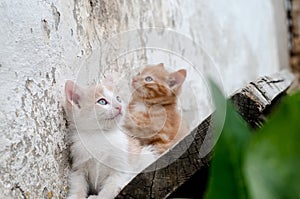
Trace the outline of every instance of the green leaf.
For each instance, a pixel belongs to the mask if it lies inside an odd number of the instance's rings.
[[[243,157],[246,146],[250,139],[252,135],[246,123],[239,115],[235,110],[232,104],[228,100],[227,104],[226,115],[224,126],[221,134],[217,143],[215,147],[214,154],[212,161],[212,164],[210,168],[210,176],[208,188],[208,191],[205,198],[208,199],[244,199],[248,198],[247,188],[246,187],[242,169],[243,167]],[[218,98],[215,100],[217,109],[222,107],[217,103],[221,103],[219,98],[224,98],[217,87],[214,85],[212,85],[213,95]],[[223,117],[217,116],[219,120]],[[217,123],[222,123],[222,121],[217,121]]]
[[[259,132],[255,136],[250,144],[246,153],[245,170],[246,179],[249,185],[249,189],[251,198],[264,199],[293,199],[300,198],[300,118],[300,93],[299,93],[292,96],[286,97],[282,103]]]

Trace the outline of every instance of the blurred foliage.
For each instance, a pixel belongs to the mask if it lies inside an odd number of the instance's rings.
[[[255,132],[251,132],[245,121],[238,114],[231,103],[227,101],[226,115],[223,130],[215,147],[210,172],[208,188],[205,199],[288,199],[300,199],[300,93],[296,93],[286,97],[276,109],[266,122],[263,127]],[[220,99],[224,99],[219,89],[214,85],[212,85],[212,90],[215,98]],[[220,100],[216,100],[216,107],[219,107]]]

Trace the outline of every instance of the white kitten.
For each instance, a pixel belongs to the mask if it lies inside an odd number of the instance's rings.
[[[89,198],[109,199],[115,197],[121,189],[134,174],[130,174],[131,170],[128,161],[128,140],[126,135],[119,130],[118,125],[123,113],[123,109],[121,101],[119,97],[114,95],[106,87],[99,85],[85,89],[83,89],[71,81],[67,81],[65,85],[66,101],[66,111],[69,124],[70,134],[69,138],[72,161],[72,169],[70,177],[70,184],[69,199],[80,199],[87,198],[89,194],[93,194]]]

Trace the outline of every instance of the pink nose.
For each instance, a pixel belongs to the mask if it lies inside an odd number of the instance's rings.
[[[122,110],[122,106],[118,106],[116,107],[115,107],[119,112],[120,114]]]
[[[133,77],[132,80],[132,82],[137,82],[138,78],[137,80],[137,77]]]

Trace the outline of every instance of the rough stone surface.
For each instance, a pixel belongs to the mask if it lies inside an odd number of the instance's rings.
[[[117,1],[105,0],[32,0],[20,1],[2,0],[0,4],[0,90],[1,94],[0,109],[0,198],[65,198],[67,191],[67,177],[69,169],[68,154],[68,148],[65,143],[66,129],[62,106],[64,97],[63,86],[66,79],[76,79],[83,84],[95,82],[104,73],[114,71],[129,72],[132,66],[137,66],[148,62],[153,63],[164,62],[168,65],[177,65],[182,68],[181,62],[176,62],[168,55],[160,56],[160,52],[154,53],[147,51],[138,51],[111,65],[106,65],[118,55],[118,48],[120,44],[116,43],[114,48],[105,49],[103,44],[106,39],[125,31],[142,28],[155,27],[172,29],[184,35],[200,46],[213,61],[217,67],[222,78],[225,90],[230,93],[249,81],[259,76],[272,73],[279,70],[281,62],[278,57],[279,47],[275,32],[277,27],[285,27],[275,21],[273,5],[274,1],[270,0],[238,1],[230,0],[222,2],[218,0],[164,1],[156,0],[144,1],[134,0],[130,1],[124,0]],[[134,38],[147,47],[150,38],[144,37],[146,32],[138,30],[139,37]],[[169,44],[181,50],[180,55],[185,56],[184,45],[174,38]],[[202,114],[200,118],[205,118],[210,112],[204,102],[199,108]],[[200,92],[200,101],[208,96],[205,89]],[[202,70],[210,69],[209,65],[202,64],[196,69]],[[158,33],[163,36],[166,31],[162,30]],[[202,56],[197,59],[202,63]]]

